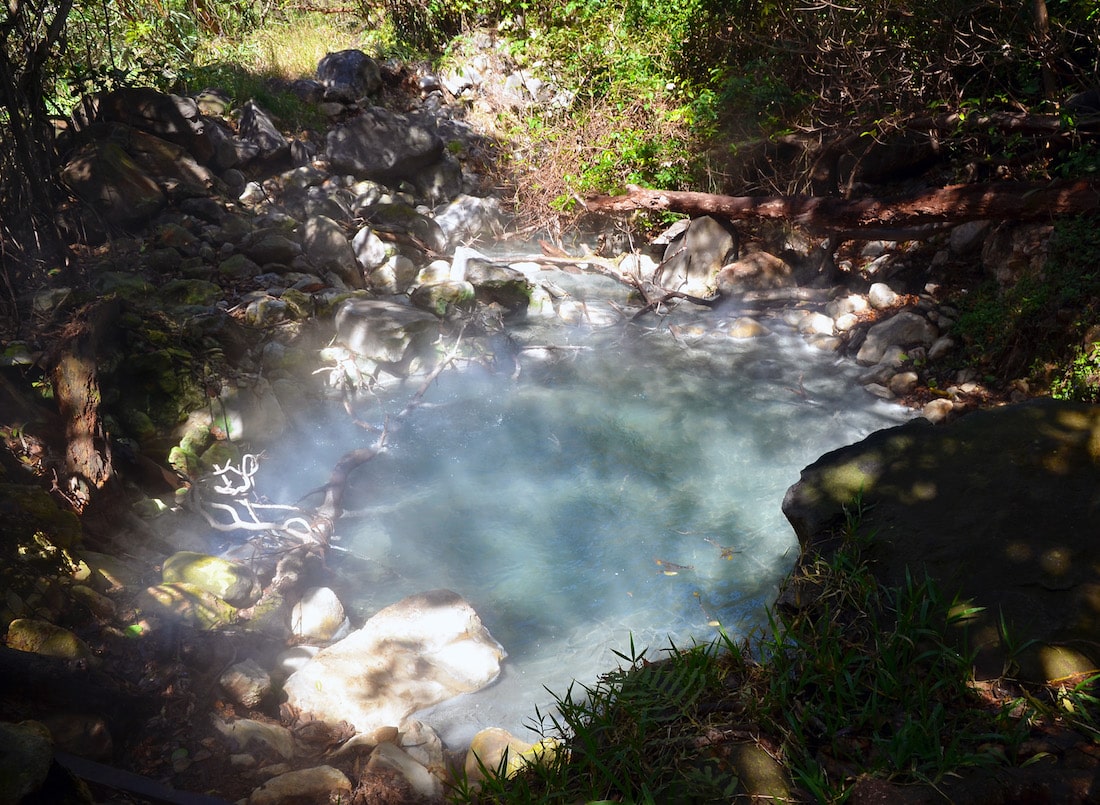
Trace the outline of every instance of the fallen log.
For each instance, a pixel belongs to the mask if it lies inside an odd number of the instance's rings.
[[[819,196],[730,196],[688,191],[671,191],[629,186],[627,194],[618,196],[591,196],[583,202],[588,211],[612,213],[642,210],[679,212],[695,217],[709,215],[735,220],[767,219],[793,222],[816,234],[838,235],[841,239],[858,238],[867,230],[906,229],[941,223],[955,224],[976,220],[1039,221],[1100,210],[1100,178],[1042,183],[1003,182],[947,186],[890,198],[853,199]]]

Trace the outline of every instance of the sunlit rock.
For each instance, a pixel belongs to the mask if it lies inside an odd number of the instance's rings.
[[[664,260],[657,269],[654,280],[663,287],[698,296],[707,296],[716,290],[717,275],[737,246],[735,235],[730,227],[708,216],[692,220],[683,238],[672,243],[666,251]]]
[[[760,290],[795,286],[795,282],[791,266],[781,258],[763,251],[752,253],[721,268],[716,277],[717,291],[724,296],[733,296],[751,290]]]
[[[445,760],[443,744],[441,738],[431,726],[417,719],[408,719],[402,724],[396,744],[420,765],[436,773],[444,773],[445,769],[444,764]]]
[[[897,293],[885,283],[878,282],[872,284],[869,289],[867,296],[868,301],[871,307],[879,310],[888,308],[897,304],[899,298]]]
[[[407,374],[419,364],[432,361],[433,347],[441,332],[439,319],[431,313],[410,306],[384,300],[353,299],[338,304],[335,315],[336,340],[349,349],[362,362],[365,373],[371,375],[379,366],[396,375]]]
[[[483,238],[490,237],[503,231],[506,220],[500,208],[499,200],[492,197],[477,197],[463,194],[456,197],[448,203],[436,210],[435,219],[449,240],[450,244],[456,246]]]
[[[823,313],[811,312],[802,317],[798,324],[798,331],[805,335],[832,335],[835,327],[833,319]]]
[[[6,637],[7,646],[15,650],[71,660],[92,659],[94,655],[90,648],[82,640],[69,630],[45,621],[33,618],[18,618],[9,624]]]
[[[360,229],[353,238],[351,244],[356,259],[361,267],[368,273],[382,266],[394,253],[394,248],[386,243],[368,226]]]
[[[524,274],[512,268],[481,259],[472,259],[467,262],[465,273],[466,279],[474,288],[477,300],[483,304],[497,304],[508,314],[516,315],[525,312],[530,302],[532,286]]]
[[[143,613],[196,628],[209,630],[224,627],[235,621],[236,609],[222,599],[195,585],[184,582],[162,584],[147,588],[138,598],[137,605]]]
[[[260,787],[253,791],[248,800],[248,805],[297,805],[301,803],[328,803],[350,798],[352,785],[344,773],[330,766],[320,766],[285,773],[268,780]]]
[[[927,347],[931,345],[939,335],[938,329],[924,317],[914,312],[905,310],[877,323],[870,328],[856,356],[857,361],[861,364],[868,365],[879,363],[890,346],[897,346],[903,348],[916,345]]]
[[[214,595],[235,606],[247,606],[259,597],[261,586],[255,575],[249,568],[218,557],[182,550],[166,559],[162,567],[162,579],[165,583],[186,582]]]
[[[293,607],[291,617],[291,629],[296,637],[319,642],[326,642],[335,638],[349,627],[345,611],[335,592],[326,587],[308,589],[302,596],[301,600]]]
[[[763,337],[771,334],[770,331],[763,325],[755,319],[748,317],[739,317],[730,324],[726,332],[731,338],[740,339],[747,339]]]
[[[443,318],[472,310],[476,301],[475,289],[471,283],[463,281],[444,281],[416,287],[410,295],[410,299],[415,306]]]
[[[441,781],[420,763],[400,748],[391,743],[381,743],[371,754],[365,770],[365,778],[384,772],[396,773],[408,786],[410,795],[407,799],[415,801],[442,802],[443,787]]]
[[[504,651],[484,627],[473,608],[455,592],[440,590],[409,597],[375,614],[362,629],[321,651],[283,686],[290,706],[327,722],[349,721],[359,733],[401,723],[409,714],[463,693],[480,689],[497,677]]]
[[[411,287],[415,284],[418,273],[416,264],[404,255],[394,253],[381,266],[370,273],[369,280],[369,288],[378,294],[397,295],[407,293]]]

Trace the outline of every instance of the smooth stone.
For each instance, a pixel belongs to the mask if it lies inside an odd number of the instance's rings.
[[[33,618],[19,618],[9,623],[6,638],[7,646],[14,650],[70,660],[90,660],[97,659],[86,643],[69,630],[45,621]]]
[[[897,293],[886,284],[881,283],[873,283],[868,291],[867,298],[871,307],[878,310],[889,308],[895,305],[899,298]]]
[[[232,665],[220,676],[219,683],[233,701],[250,709],[256,708],[272,691],[272,681],[267,672],[254,660],[250,658]]]
[[[443,789],[441,781],[402,749],[391,743],[381,743],[371,754],[365,770],[368,775],[387,772],[399,774],[408,784],[414,796],[430,802],[441,801]]]
[[[341,602],[334,591],[326,587],[308,589],[292,610],[291,621],[292,632],[299,638],[323,642],[331,640],[348,627],[348,620]]]
[[[302,803],[321,803],[334,802],[344,798],[349,798],[353,787],[350,781],[344,773],[330,766],[325,765],[316,767],[287,772],[267,780],[261,787],[253,791],[248,800],[248,805],[302,805]]]
[[[187,551],[180,551],[165,560],[162,567],[162,581],[166,584],[186,582],[237,607],[243,607],[255,602],[262,591],[262,586],[253,572],[246,567],[215,556]]]

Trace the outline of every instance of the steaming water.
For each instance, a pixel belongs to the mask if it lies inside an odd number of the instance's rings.
[[[673,641],[681,646],[714,638],[717,623],[736,636],[756,627],[797,555],[797,542],[779,507],[785,491],[817,456],[907,418],[909,412],[874,399],[854,382],[859,369],[811,346],[779,321],[766,320],[773,335],[749,340],[732,340],[719,332],[724,317],[708,311],[694,324],[607,327],[528,325],[512,330],[520,343],[569,348],[520,351],[518,378],[507,359],[496,374],[480,369],[446,373],[426,395],[434,406],[416,411],[394,438],[390,451],[354,473],[346,504],[360,515],[340,522],[345,569],[352,582],[340,591],[357,625],[375,611],[412,593],[446,586],[468,598],[508,655],[496,684],[419,714],[455,746],[485,726],[502,726],[528,739],[536,705],[543,709],[573,681],[589,684],[620,661],[612,652],[647,647],[654,658]],[[338,456],[372,438],[342,423],[340,415],[315,411],[263,474],[282,478],[283,489],[269,494],[286,500],[323,482]],[[587,281],[588,314],[595,319],[608,312]],[[625,303],[624,289],[612,283],[605,291]]]

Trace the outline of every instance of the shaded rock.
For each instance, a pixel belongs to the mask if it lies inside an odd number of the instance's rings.
[[[93,142],[80,149],[61,170],[62,181],[78,197],[91,206],[111,224],[123,227],[135,226],[144,222],[162,210],[168,201],[160,187],[119,144],[111,142]]]
[[[377,613],[358,631],[322,651],[288,679],[284,687],[289,705],[328,723],[350,722],[359,733],[401,723],[407,715],[465,692],[477,690],[496,678],[504,653],[467,602],[451,591],[440,590],[409,597]]]
[[[418,171],[439,159],[444,148],[439,137],[427,127],[413,122],[407,117],[379,107],[370,107],[360,115],[330,131],[327,135],[324,155],[337,172],[352,174],[361,178],[391,181],[414,178]]]
[[[255,153],[238,153],[239,158],[245,156],[266,161],[276,161],[287,157],[289,153],[289,143],[266,111],[250,99],[242,108],[238,134],[241,139],[255,147]],[[251,160],[242,158],[240,162],[246,162]]]
[[[317,79],[323,87],[323,99],[328,102],[351,103],[377,92],[382,84],[380,68],[374,60],[358,49],[347,49],[326,54],[320,61],[316,71]]]
[[[53,761],[53,747],[49,731],[43,724],[33,721],[26,721],[19,723],[0,722],[0,803],[18,803],[36,793],[44,784]]]
[[[401,235],[411,235],[430,251],[441,254],[448,250],[448,239],[436,221],[422,214],[412,207],[403,203],[396,202],[375,204],[364,210],[363,215],[375,230]]]
[[[483,304],[497,304],[509,314],[520,314],[526,311],[531,299],[532,284],[522,272],[514,269],[484,260],[469,260],[466,265],[465,274],[466,281],[473,285],[477,301]]]
[[[285,773],[268,780],[259,788],[253,791],[248,800],[248,805],[304,805],[304,803],[327,803],[350,797],[352,785],[344,773],[330,766],[320,766]]]
[[[464,185],[462,167],[458,160],[445,150],[439,159],[417,172],[414,181],[418,197],[425,199],[427,203],[433,205],[440,204],[456,197],[462,192]]]
[[[890,586],[902,584],[907,570],[918,580],[928,572],[948,601],[954,596],[984,609],[959,632],[978,652],[977,667],[982,675],[1000,675],[1008,658],[997,624],[1002,615],[1015,646],[1038,641],[1015,657],[1025,680],[1055,679],[1067,666],[1060,648],[1073,648],[1094,668],[1100,666],[1100,621],[1095,603],[1100,597],[1100,550],[1093,527],[1100,515],[1100,407],[1046,400],[967,414],[952,423],[933,427],[923,419],[878,432],[859,443],[827,454],[803,471],[800,481],[788,491],[782,507],[805,549],[814,549],[843,518],[843,508],[862,495],[862,529],[873,536],[868,555],[877,577]]]
[[[162,568],[162,579],[165,583],[186,582],[214,595],[235,606],[246,606],[259,598],[262,586],[252,571],[246,567],[214,556],[182,550],[166,559]]]
[[[715,290],[717,274],[738,246],[732,227],[708,216],[692,220],[683,238],[672,243],[666,251],[664,260],[655,273],[654,282],[666,288],[698,296],[706,296]]]
[[[785,769],[769,752],[755,742],[737,742],[730,748],[730,764],[738,779],[742,788],[755,802],[758,797],[764,801],[784,802],[789,800],[791,792]]]
[[[219,678],[219,683],[232,700],[250,709],[256,708],[272,691],[272,685],[271,678],[263,668],[251,658],[230,666]]]
[[[272,264],[289,264],[303,252],[300,244],[285,235],[274,233],[270,233],[263,236],[258,240],[244,248],[244,253],[251,259],[261,266]]]
[[[333,271],[349,288],[363,288],[365,284],[362,272],[356,260],[356,256],[344,230],[336,221],[324,216],[314,216],[307,219],[301,228],[300,235],[303,252],[313,265],[322,270]]]
[[[922,316],[911,311],[901,311],[893,316],[876,323],[869,329],[856,357],[859,364],[867,365],[879,363],[890,346],[905,347],[919,345],[929,347],[939,335],[937,328]]]
[[[87,713],[56,713],[42,719],[42,724],[48,729],[55,747],[60,750],[93,760],[106,760],[111,757],[114,747],[113,740],[106,721],[101,716]]]

